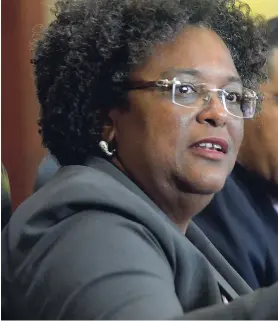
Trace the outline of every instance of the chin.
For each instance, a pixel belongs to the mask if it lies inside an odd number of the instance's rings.
[[[219,175],[219,172],[218,175],[209,175],[205,174],[200,177],[187,177],[187,179],[177,180],[178,187],[182,190],[187,193],[206,195],[218,193],[220,191],[221,191],[224,186],[227,176]]]
[[[226,182],[219,183],[221,182],[215,182],[213,183],[203,184],[205,183],[195,184],[194,188],[195,192],[195,193],[207,195],[211,194],[215,194],[221,191],[224,186],[224,183]]]

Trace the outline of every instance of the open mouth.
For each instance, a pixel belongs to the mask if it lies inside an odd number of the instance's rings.
[[[229,146],[228,142],[224,139],[220,138],[210,137],[211,138],[206,138],[192,144],[190,147],[192,151],[199,156],[213,160],[220,160],[227,154],[229,147]]]
[[[223,148],[220,144],[210,143],[197,143],[199,144],[195,144],[191,147],[196,148],[200,148],[208,150],[212,150],[220,152],[225,153]]]

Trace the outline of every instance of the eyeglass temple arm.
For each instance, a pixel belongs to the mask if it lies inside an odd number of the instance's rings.
[[[168,88],[172,86],[174,82],[173,80],[163,79],[162,80],[152,81],[137,81],[128,83],[126,89],[131,90],[143,89],[150,88],[161,87]]]

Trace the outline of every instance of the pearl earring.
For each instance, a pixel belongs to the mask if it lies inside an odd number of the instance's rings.
[[[110,157],[113,156],[113,155],[115,151],[114,149],[111,153],[108,148],[108,143],[106,141],[102,140],[99,142],[99,146],[102,151],[106,154],[106,156]]]

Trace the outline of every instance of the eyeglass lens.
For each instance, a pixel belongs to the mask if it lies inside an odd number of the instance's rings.
[[[206,102],[210,101],[214,91],[215,91],[227,112],[238,118],[253,118],[256,108],[256,94],[252,91],[247,90],[243,94],[237,91],[221,89],[213,89],[211,90],[205,89],[204,85],[199,86],[197,85],[193,85],[188,83],[174,82],[172,90],[172,100],[174,104],[184,107],[191,108],[206,106]]]

